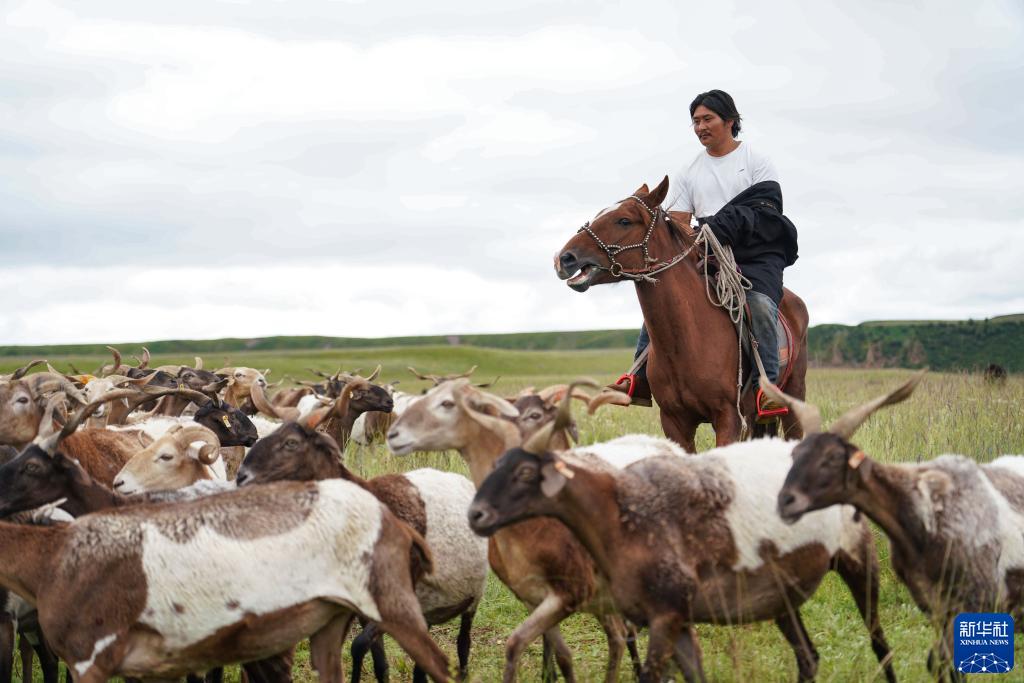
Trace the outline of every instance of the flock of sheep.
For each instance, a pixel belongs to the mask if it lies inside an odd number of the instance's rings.
[[[559,622],[577,611],[594,615],[608,638],[606,681],[615,681],[626,650],[639,681],[661,681],[674,663],[688,681],[705,680],[694,624],[774,621],[795,653],[799,681],[814,679],[819,658],[799,612],[829,571],[836,570],[855,598],[884,676],[894,682],[893,657],[879,622],[879,565],[867,517],[891,539],[894,572],[940,628],[927,662],[936,677],[961,678],[952,659],[952,621],[959,612],[1009,611],[1019,624],[1024,596],[1024,457],[1004,456],[986,465],[952,454],[913,464],[882,464],[851,444],[854,432],[875,410],[909,397],[920,377],[840,417],[826,432],[815,407],[773,391],[798,417],[807,435],[802,441],[753,440],[690,455],[670,441],[639,434],[574,448],[573,400],[593,411],[629,399],[615,392],[588,392],[584,381],[501,398],[462,375],[421,375],[435,386],[420,396],[376,384],[377,374],[338,373],[271,394],[264,372],[244,367],[150,366],[148,352],[132,367],[115,350],[113,363],[90,375],[33,370],[38,360],[0,379],[0,578],[5,609],[0,619],[0,679],[10,681],[16,629],[24,672],[38,655],[46,683],[57,682],[60,659],[74,680],[92,683],[113,677],[220,681],[224,665],[240,663],[249,682],[290,681],[294,646],[309,638],[311,662],[321,681],[342,681],[341,647],[354,620],[362,629],[351,645],[355,681],[369,652],[377,681],[389,676],[380,637],[390,635],[415,663],[414,681],[463,679],[469,673],[473,620],[491,570],[531,612],[507,638],[504,681],[513,681],[525,646],[542,637],[545,678],[575,679],[572,653],[559,632]],[[471,478],[430,468],[364,479],[347,469],[341,456],[348,440],[385,439],[392,453],[457,450],[467,463]],[[429,627],[459,618],[455,666],[429,636]],[[645,658],[639,655],[637,630],[647,629]]]

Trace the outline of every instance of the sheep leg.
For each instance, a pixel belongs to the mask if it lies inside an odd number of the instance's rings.
[[[794,608],[786,615],[778,618],[774,621],[791,646],[795,654],[798,667],[798,679],[801,682],[814,680],[818,666],[819,656],[811,641],[798,611]]]
[[[15,634],[13,620],[10,614],[5,611],[0,616],[0,680],[4,683],[8,683],[12,680],[13,670]],[[23,664],[24,662],[24,652],[22,649],[21,653]],[[23,672],[27,670],[23,667]],[[30,673],[32,669],[27,669]],[[29,673],[29,681],[31,674]]]
[[[290,649],[276,655],[260,660],[247,662],[242,665],[240,679],[244,683],[290,683],[292,679],[292,668],[295,645]]]
[[[706,679],[703,671],[701,650],[694,628],[690,626],[684,629],[675,643],[673,657],[687,681],[699,681],[703,683]]]
[[[398,618],[393,619],[385,617],[379,626],[397,641],[399,645],[433,680],[443,683],[451,680],[446,656],[429,636],[425,621],[416,603],[416,610]]]
[[[575,681],[571,651],[568,647],[563,638],[559,628],[556,626],[545,633],[544,638],[545,642],[549,643],[556,663],[564,679],[569,683]]]
[[[638,631],[635,625],[624,620],[624,625],[626,629],[626,646],[630,655],[635,679],[639,679],[641,674],[642,666],[642,661],[637,646],[637,641]]]
[[[223,683],[223,667],[217,667],[206,672],[204,679],[204,683]]]
[[[333,618],[310,638],[310,657],[313,667],[317,673],[320,683],[342,683],[344,679],[342,667],[340,644],[344,641],[353,616],[352,612],[343,612]]]
[[[879,592],[879,568],[873,545],[873,539],[868,535],[861,544],[861,558],[856,558],[841,549],[836,556],[838,573],[848,587],[868,629],[872,648],[878,661],[884,669],[888,683],[896,683],[896,678],[892,663],[893,657],[881,626],[878,612]]]
[[[519,661],[525,648],[538,637],[557,626],[570,612],[565,606],[562,598],[557,593],[549,593],[523,623],[518,626],[509,637],[506,644],[506,662],[503,678],[503,683],[512,683],[515,679]]]
[[[553,646],[547,632],[542,636],[542,642],[541,679],[542,683],[554,683],[557,679],[556,664],[554,658]]]
[[[471,634],[473,621],[475,617],[475,610],[465,612],[461,615],[459,632],[457,638],[457,653],[459,665],[459,671],[460,677],[465,678],[468,672],[468,662],[471,644]]]
[[[660,683],[665,668],[665,664],[670,656],[679,656],[676,652],[677,648],[676,641],[680,639],[684,626],[680,618],[674,612],[657,616],[650,620],[649,627],[649,638],[647,658],[642,671],[640,679],[641,683]],[[687,677],[687,681],[693,681],[693,677]]]
[[[369,622],[364,619],[360,619],[362,630],[359,635],[354,638],[350,649],[352,660],[352,672],[350,678],[351,683],[359,683],[362,671],[362,665],[367,651],[371,652],[375,678],[378,683],[385,683],[389,676],[389,666],[383,646],[379,629],[374,622]]]
[[[608,658],[605,679],[605,683],[614,683],[618,678],[618,672],[625,647],[625,626],[621,618],[617,614],[607,613],[598,618],[606,635],[608,646]]]

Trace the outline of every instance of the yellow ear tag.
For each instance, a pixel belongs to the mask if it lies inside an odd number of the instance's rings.
[[[848,464],[851,469],[856,469],[859,467],[866,457],[866,455],[862,450],[858,450],[851,455],[848,461]]]
[[[179,382],[178,386],[176,387],[180,390],[184,390],[185,389],[185,385],[184,384]]]
[[[230,423],[227,415],[223,415],[221,419],[222,422],[226,428],[230,429]]]
[[[556,460],[553,466],[558,472],[568,479],[572,479],[574,477],[574,473],[564,462],[560,460]]]

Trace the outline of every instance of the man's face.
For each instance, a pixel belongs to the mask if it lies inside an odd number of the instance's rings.
[[[703,146],[713,149],[717,148],[732,140],[731,128],[732,122],[724,120],[717,114],[703,105],[699,105],[694,111],[692,118],[692,123],[694,131]]]

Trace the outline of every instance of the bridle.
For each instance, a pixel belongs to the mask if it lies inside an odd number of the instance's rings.
[[[641,199],[634,194],[627,198],[634,200],[650,215],[651,219],[642,241],[631,245],[606,244],[590,227],[590,221],[586,222],[576,233],[586,232],[604,252],[609,262],[608,266],[593,265],[591,266],[608,272],[614,277],[657,283],[656,275],[670,268],[685,259],[697,245],[701,238],[699,234],[688,248],[668,261],[662,261],[650,256],[648,245],[660,217],[669,223],[669,216],[659,205],[652,209]],[[645,267],[640,269],[626,269],[615,257],[633,249],[640,249],[643,254]]]

